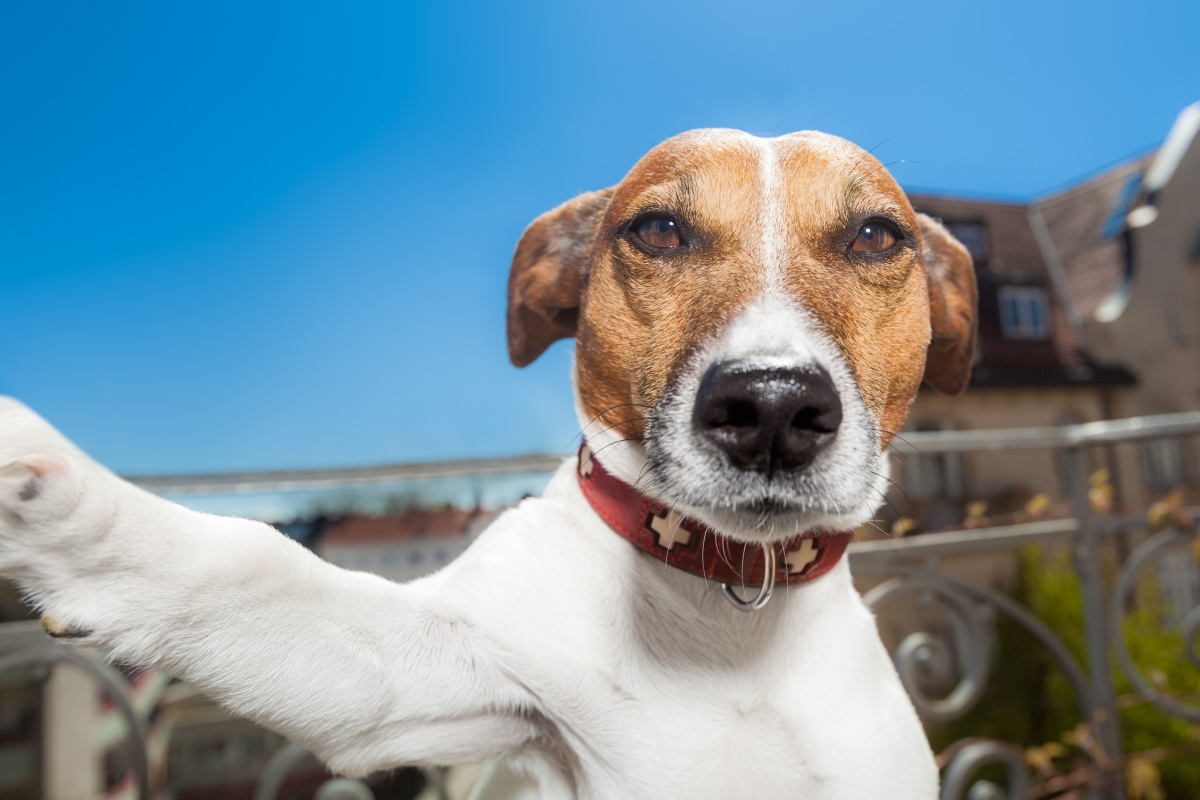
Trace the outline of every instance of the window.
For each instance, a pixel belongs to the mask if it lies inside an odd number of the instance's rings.
[[[1146,484],[1152,488],[1169,489],[1186,483],[1184,453],[1181,441],[1177,438],[1148,439],[1143,445],[1143,458],[1145,469]]]
[[[987,228],[983,222],[946,222],[945,227],[958,241],[964,245],[970,254],[975,265],[978,266],[986,264],[988,259],[988,245]]]
[[[1038,287],[1002,286],[999,290],[1000,315],[1003,334],[1008,339],[1042,340],[1049,337],[1049,325],[1048,302],[1046,290]]]

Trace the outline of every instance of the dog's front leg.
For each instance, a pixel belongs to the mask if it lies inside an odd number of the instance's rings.
[[[118,659],[167,671],[205,689],[234,711],[258,721],[307,746],[339,772],[356,775],[402,763],[450,763],[499,755],[518,747],[535,734],[526,693],[506,677],[505,656],[468,620],[444,611],[436,595],[419,585],[401,586],[367,574],[337,569],[266,525],[197,513],[157,498],[121,480],[82,454],[37,416],[15,402],[0,397],[0,571],[18,581],[45,614],[47,630],[65,640],[100,647]]]

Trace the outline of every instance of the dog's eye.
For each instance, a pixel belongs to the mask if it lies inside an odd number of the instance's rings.
[[[895,227],[883,221],[876,220],[867,223],[861,227],[851,247],[853,251],[864,253],[881,253],[890,250],[900,241],[901,235]]]
[[[681,246],[683,242],[677,222],[669,216],[661,214],[653,214],[641,217],[635,220],[631,226],[631,230],[637,238],[651,247],[659,249],[668,249]]]

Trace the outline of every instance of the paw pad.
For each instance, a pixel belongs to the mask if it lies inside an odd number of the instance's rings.
[[[21,457],[6,464],[0,464],[0,509],[5,507],[28,523],[40,519],[58,518],[70,511],[78,497],[80,488],[79,476],[65,459],[57,456],[39,454]]]
[[[29,480],[21,489],[18,494],[18,499],[24,502],[27,502],[36,499],[41,492],[41,486],[38,478],[34,477]]]

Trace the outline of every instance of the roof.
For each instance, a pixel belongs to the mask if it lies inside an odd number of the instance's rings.
[[[1168,184],[1189,149],[1200,134],[1200,101],[1187,107],[1180,113],[1167,137],[1147,171],[1145,176],[1146,190],[1150,192],[1157,192]]]
[[[1128,187],[1138,180],[1153,156],[1149,154],[1127,161],[1090,180],[1038,201],[1034,205],[1041,212],[1053,240],[1053,245],[1063,266],[1073,302],[1083,317],[1090,318],[1100,306],[1120,285],[1126,270],[1125,247],[1121,237],[1112,235],[1106,228]]]
[[[986,226],[987,258],[975,260],[980,292],[979,355],[972,382],[976,387],[1026,385],[1032,379],[1035,385],[1075,385],[1093,383],[1099,376],[1084,369],[1089,364],[1079,331],[1071,323],[1063,298],[1059,297],[1059,283],[1049,268],[1030,221],[1028,205],[1017,203],[914,194],[909,197],[915,209],[950,224],[976,222]],[[1045,289],[1050,298],[1051,338],[1043,341],[1016,341],[1005,338],[1001,328],[998,294],[999,287],[1010,284],[1035,285]]]
[[[1129,271],[1125,214],[1168,181],[1183,155],[1200,134],[1200,102],[1184,109],[1162,148],[1129,159],[1069,187],[1029,203],[958,198],[916,193],[909,197],[915,209],[950,223],[982,222],[987,228],[987,258],[976,265],[981,290],[980,323],[981,356],[972,381],[977,385],[1126,384],[1135,381],[1132,373],[1118,365],[1096,365],[1086,352],[1079,321],[1094,318],[1101,306],[1117,292]],[[1044,285],[1051,299],[1052,337],[1040,350],[1035,343],[1004,341],[993,320],[996,288],[1012,281]]]
[[[987,228],[988,252],[987,264],[976,264],[981,268],[997,273],[1030,272],[1045,274],[1046,266],[1027,217],[1026,206],[1018,203],[956,198],[931,195],[913,194],[908,197],[915,210],[946,222],[984,222]]]
[[[465,536],[470,532],[471,523],[483,513],[479,508],[467,510],[447,507],[433,510],[415,510],[396,515],[375,517],[355,515],[346,518],[331,528],[321,541],[321,546],[363,544]]]

